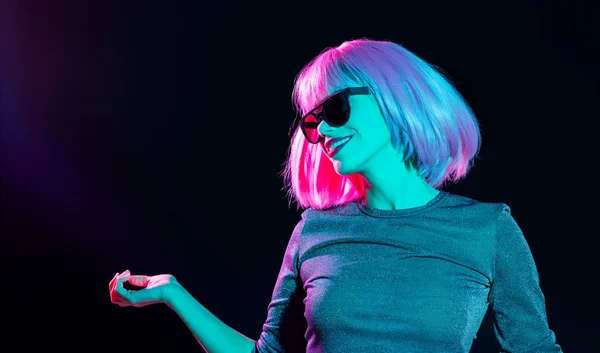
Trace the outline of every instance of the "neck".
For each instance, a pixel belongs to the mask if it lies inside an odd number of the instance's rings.
[[[365,176],[369,182],[372,188],[366,192],[366,202],[370,207],[383,210],[398,210],[419,207],[425,205],[439,194],[439,191],[430,185],[422,178],[416,175],[416,171],[402,168],[395,173],[390,173],[389,168],[387,173],[376,175]]]

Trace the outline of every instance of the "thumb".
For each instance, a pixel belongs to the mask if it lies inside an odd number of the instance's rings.
[[[146,287],[149,281],[149,277],[144,275],[136,275],[134,276],[130,276],[128,280],[131,285],[142,287]]]

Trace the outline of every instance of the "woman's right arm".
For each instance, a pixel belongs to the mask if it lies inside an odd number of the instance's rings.
[[[177,284],[169,292],[167,303],[179,316],[185,323],[202,346],[209,353],[250,353],[254,348],[256,342],[240,333],[224,323],[203,306],[186,290],[182,286]]]
[[[128,306],[141,307],[153,304],[164,303],[173,309],[185,323],[199,342],[208,353],[221,353],[225,352],[240,353],[251,353],[254,349],[256,341],[250,339],[226,325],[204,307],[186,290],[177,281],[173,275],[165,274],[152,276],[140,275],[133,275],[127,270],[121,274],[117,273],[108,285],[112,303],[122,306]],[[138,289],[129,290],[124,287],[125,281]]]
[[[299,258],[298,253],[300,236],[304,222],[303,218],[296,226],[287,246],[283,260],[268,309],[268,316],[258,341],[254,341],[225,324],[203,306],[169,274],[151,276],[139,275],[132,276],[128,269],[121,274],[117,273],[108,285],[112,302],[121,306],[131,306],[140,307],[157,303],[165,303],[175,311],[191,331],[203,348],[209,353],[268,353],[300,351],[305,351],[306,343],[303,337],[298,339],[297,335],[302,335],[298,328],[284,323],[284,317],[293,317],[296,313],[303,321],[302,312],[303,297],[297,295],[302,285],[299,275]],[[139,289],[127,291],[122,284],[126,281]]]

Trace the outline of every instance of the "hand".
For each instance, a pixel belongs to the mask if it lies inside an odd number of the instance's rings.
[[[167,302],[169,294],[172,290],[172,288],[179,285],[174,276],[168,274],[164,274],[153,276],[138,275],[132,276],[128,269],[121,274],[117,273],[109,283],[109,287],[111,302],[122,307],[127,306],[143,307],[151,304]],[[141,288],[137,290],[128,290],[124,288],[123,283],[127,281],[132,285]]]

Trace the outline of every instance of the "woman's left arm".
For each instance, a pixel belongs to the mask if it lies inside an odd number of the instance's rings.
[[[556,344],[556,338],[554,333],[549,327],[546,313],[545,298],[540,287],[539,276],[530,248],[520,228],[510,213],[510,209],[507,205],[503,204],[497,221],[496,236],[495,261],[492,286],[490,295],[494,326],[494,332],[503,352],[533,353],[562,352],[560,345]]]

